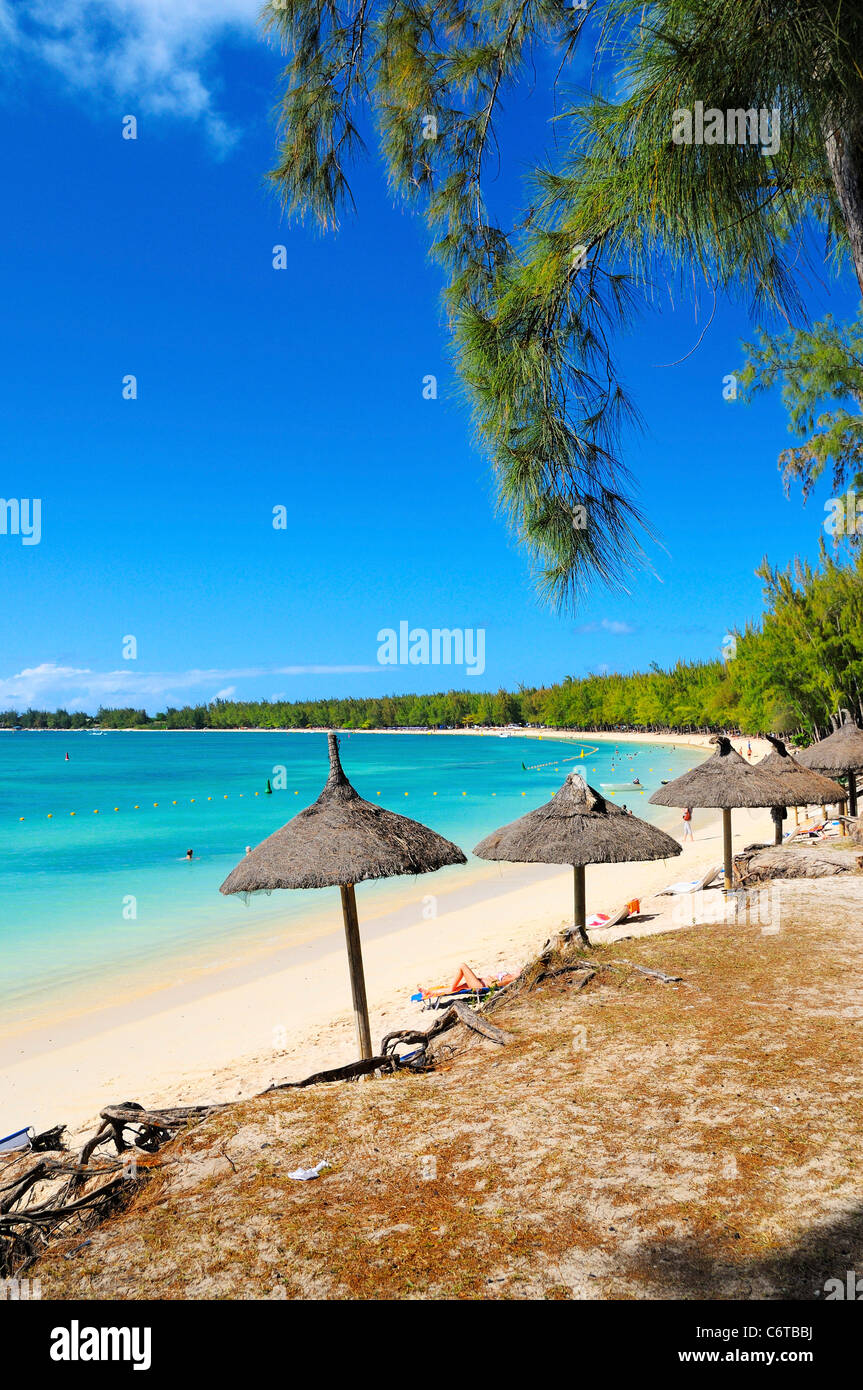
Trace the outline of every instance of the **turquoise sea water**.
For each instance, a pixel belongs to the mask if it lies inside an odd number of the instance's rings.
[[[38,1015],[85,998],[106,975],[149,986],[171,982],[182,962],[213,963],[274,938],[276,926],[302,932],[333,904],[334,890],[272,894],[247,901],[221,896],[218,886],[243,853],[316,798],[327,775],[326,735],[297,733],[4,733],[0,734],[0,1024]],[[487,832],[547,800],[571,769],[584,770],[592,784],[629,780],[636,770],[646,791],[618,790],[615,797],[644,818],[669,823],[669,812],[648,806],[649,791],[701,760],[698,751],[625,744],[582,745],[547,737],[350,734],[342,736],[341,751],[346,773],[363,796],[428,824],[469,851]],[[407,881],[362,886],[361,913],[383,909]],[[442,892],[465,868],[452,868],[422,879],[423,892]],[[264,796],[267,779],[277,783],[281,767],[287,787]]]

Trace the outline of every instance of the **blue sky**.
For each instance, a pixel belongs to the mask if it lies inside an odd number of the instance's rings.
[[[626,442],[641,504],[664,541],[628,594],[597,590],[576,616],[559,617],[536,600],[525,558],[493,512],[491,483],[449,368],[437,273],[427,260],[424,229],[392,201],[374,159],[354,177],[359,216],[330,239],[286,224],[263,180],[275,148],[272,115],[281,57],[256,36],[257,0],[0,1],[3,218],[0,288],[5,329],[0,347],[0,496],[42,500],[42,536],[37,546],[0,534],[0,707],[180,704],[221,694],[287,698],[545,682],[607,668],[625,670],[718,654],[725,632],[760,611],[760,585],[753,572],[765,552],[777,563],[816,550],[827,487],[806,507],[784,497],[775,459],[788,438],[779,399],[748,408],[722,399],[722,378],[743,360],[738,343],[752,328],[743,307],[721,303],[700,348],[678,367],[661,367],[691,351],[706,320],[685,302],[647,313],[619,349],[625,380],[647,419],[647,432]],[[432,667],[381,667],[376,634],[404,620],[413,626],[486,629],[486,669],[480,678]],[[532,156],[551,145],[542,64],[535,88],[509,96],[503,138],[508,163],[490,198],[507,207]],[[850,316],[857,300],[850,281],[812,286],[812,312]],[[120,138],[124,114],[139,120],[137,141]],[[288,270],[271,268],[276,243],[288,246]],[[138,400],[122,400],[123,377],[137,376]],[[421,396],[427,373],[440,381],[437,401]],[[287,508],[287,529],[272,529],[273,506]],[[128,635],[137,638],[137,661],[121,657]]]

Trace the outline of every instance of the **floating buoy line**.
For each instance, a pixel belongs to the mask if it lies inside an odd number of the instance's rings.
[[[522,769],[526,771],[542,769],[580,760],[591,756],[598,751],[598,746],[593,746],[581,751],[578,755],[555,759],[550,761],[532,765],[526,765],[522,762]]]
[[[113,806],[107,814],[123,813],[130,810],[135,812],[151,809],[162,809],[184,805],[195,805],[204,806],[219,800],[229,800],[232,795],[240,799],[249,799],[276,794],[267,778],[265,790],[246,793],[225,794],[158,801],[151,803],[139,802],[127,807]],[[522,769],[526,771],[556,767],[565,763],[576,762],[591,756],[598,751],[598,747],[594,746],[575,755],[534,765],[526,765],[522,762]],[[73,818],[90,814],[95,815],[103,814],[102,808],[94,808],[91,813],[74,810],[58,813],[35,813],[29,816],[18,816],[18,823],[47,819]],[[497,798],[498,792],[473,792],[461,791],[461,797],[486,795]],[[647,787],[627,785],[623,790],[643,794]],[[300,795],[299,789],[294,789],[292,794],[296,797]],[[408,797],[412,794],[408,791],[403,791],[402,796]],[[431,796],[435,797],[439,796],[439,791],[432,791]],[[522,790],[520,794],[523,798],[529,794]],[[374,794],[379,798],[382,792],[378,791]],[[611,790],[609,795],[614,796],[615,792]]]
[[[210,803],[231,799],[231,794],[223,794],[222,796],[214,795],[149,803],[137,803],[127,807],[113,806],[107,814],[145,811],[151,809],[163,810],[172,807],[187,805],[205,806]],[[96,808],[91,812],[80,812],[76,810],[57,813],[35,813],[28,816],[18,816],[18,822],[33,822],[44,819],[61,819],[103,814],[102,808]],[[269,792],[239,793],[233,795],[239,798],[256,798],[263,795],[275,795],[271,788]],[[462,797],[487,795],[495,798],[498,794],[495,790],[489,793],[460,791]],[[431,796],[435,797],[439,796],[439,791],[431,791]],[[300,790],[294,790],[292,794],[296,797],[300,795]],[[404,791],[402,795],[408,798],[412,792]],[[521,791],[520,796],[528,796],[527,791]],[[379,798],[382,792],[378,791],[374,794]],[[429,793],[413,793],[421,796]],[[393,796],[400,793],[388,793]]]

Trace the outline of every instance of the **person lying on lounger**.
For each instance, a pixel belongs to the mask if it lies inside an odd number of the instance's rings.
[[[491,984],[477,976],[468,965],[462,963],[448,992],[455,993],[466,988],[470,990],[477,991],[491,988],[492,985],[501,987],[516,979],[517,975],[513,973],[505,973],[491,976]]]
[[[424,1001],[430,999],[439,998],[453,994],[474,992],[479,993],[486,993],[492,988],[498,988],[510,983],[517,978],[517,973],[505,972],[490,976],[489,981],[482,979],[466,964],[462,962],[452,983],[447,986],[438,986],[427,989],[418,986],[418,994],[412,998]]]

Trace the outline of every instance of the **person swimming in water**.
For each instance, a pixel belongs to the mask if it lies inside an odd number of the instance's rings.
[[[194,853],[192,849],[188,849],[186,853],[185,858],[187,861],[191,861],[193,858],[193,853]]]

